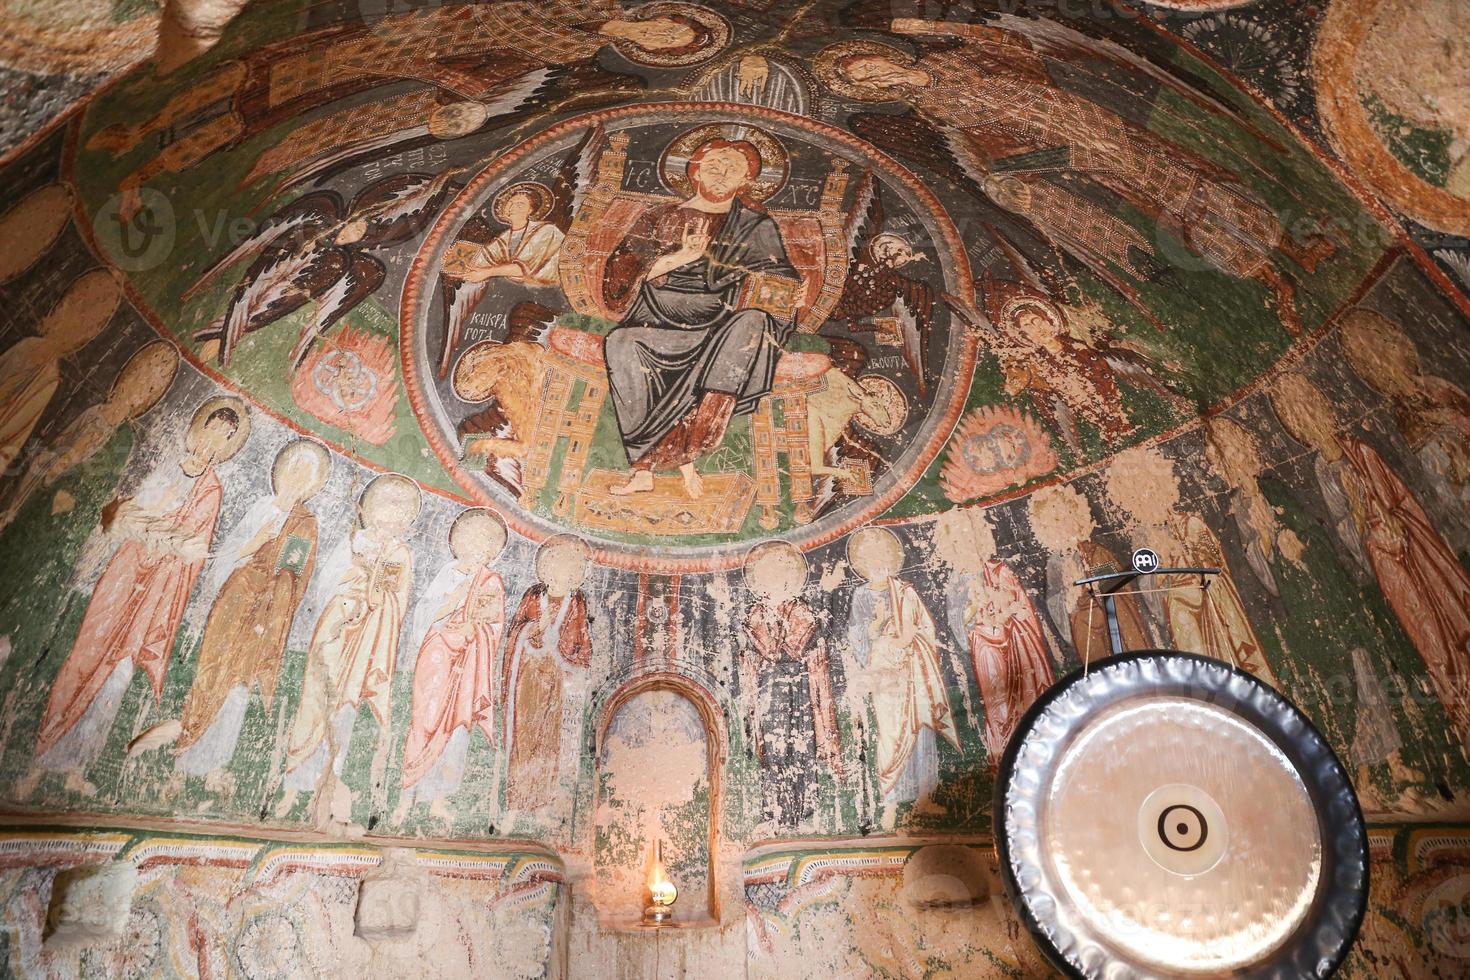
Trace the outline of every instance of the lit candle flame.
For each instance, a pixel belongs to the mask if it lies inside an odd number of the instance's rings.
[[[655,842],[654,851],[654,859],[651,866],[647,882],[653,905],[665,908],[671,907],[677,897],[677,888],[668,877],[662,858],[662,840]]]

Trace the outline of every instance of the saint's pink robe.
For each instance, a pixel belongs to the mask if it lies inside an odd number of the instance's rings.
[[[117,665],[129,658],[149,676],[155,701],[159,698],[175,638],[196,579],[200,573],[219,513],[223,489],[212,467],[195,480],[183,502],[169,514],[164,535],[190,543],[183,555],[167,548],[150,548],[145,541],[131,536],[119,548],[97,582],[71,652],[52,685],[45,714],[42,719],[35,756],[41,757],[80,720]]]
[[[984,705],[986,746],[993,764],[998,764],[1006,745],[1023,713],[1055,679],[1042,634],[1040,621],[1014,570],[999,560],[987,560],[977,577],[980,588],[967,618],[971,623],[968,633],[970,652]]]
[[[441,757],[455,729],[479,726],[488,738],[494,739],[494,715],[496,655],[505,626],[505,591],[500,575],[484,566],[474,574],[462,605],[430,628],[420,648],[414,670],[412,713],[402,769],[403,787],[415,785]]]
[[[1348,436],[1340,441],[1361,483],[1365,549],[1386,598],[1423,659],[1436,692],[1461,738],[1470,741],[1470,582],[1470,577],[1431,524],[1416,497],[1372,447]]]

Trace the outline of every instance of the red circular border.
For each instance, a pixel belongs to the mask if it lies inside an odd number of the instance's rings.
[[[429,231],[408,270],[399,307],[399,349],[405,389],[419,426],[443,466],[478,503],[496,510],[516,532],[539,544],[550,536],[576,529],[562,527],[549,532],[522,519],[518,508],[511,513],[465,472],[457,452],[445,441],[425,403],[415,356],[417,335],[414,315],[423,295],[437,280],[437,270],[430,267],[438,246],[487,185],[549,143],[575,129],[597,123],[647,117],[650,124],[721,114],[784,124],[833,141],[877,164],[885,176],[898,180],[927,207],[951,251],[960,299],[973,304],[974,292],[967,252],[951,219],[935,195],[906,168],[871,145],[846,132],[806,118],[770,109],[729,103],[667,102],[624,106],[580,115],[556,124],[497,157],[450,201]],[[962,412],[969,386],[956,382],[949,402],[939,414],[927,443],[922,446],[913,464],[897,476],[892,489],[872,499],[861,513],[805,540],[791,542],[806,551],[830,542],[866,522],[902,497],[938,455]],[[660,554],[656,543],[640,554],[604,546],[584,534],[596,562],[628,570],[666,574],[720,571],[739,566],[752,541],[731,542],[728,550],[695,556]],[[958,361],[953,367],[958,378],[968,378],[974,370],[978,340],[963,330]]]

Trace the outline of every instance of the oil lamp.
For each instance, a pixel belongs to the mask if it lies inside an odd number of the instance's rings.
[[[648,879],[648,886],[651,897],[651,903],[644,911],[643,920],[646,925],[663,925],[672,921],[672,907],[677,897],[677,888],[668,877],[662,858],[662,840],[657,840],[654,846],[654,856]]]

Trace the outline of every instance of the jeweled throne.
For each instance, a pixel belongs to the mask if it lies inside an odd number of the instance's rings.
[[[752,420],[754,482],[734,480],[727,492],[700,506],[678,501],[606,499],[597,481],[584,480],[594,426],[608,391],[601,337],[560,325],[549,332],[544,399],[549,412],[537,429],[527,461],[524,499],[535,500],[549,481],[558,438],[568,438],[561,464],[554,512],[569,517],[575,505],[579,523],[645,533],[694,533],[737,530],[754,502],[762,528],[778,526],[782,494],[780,461],[784,456],[794,522],[807,524],[814,515],[814,488],[808,444],[807,398],[822,388],[832,360],[822,353],[786,353],[779,359],[771,395],[761,400]],[[599,158],[596,176],[566,235],[560,255],[562,289],[575,312],[614,320],[602,297],[603,273],[609,255],[647,208],[670,202],[670,196],[624,190],[628,136],[614,133]],[[787,253],[802,278],[797,304],[797,331],[812,334],[822,325],[839,299],[848,274],[849,250],[842,206],[849,179],[846,161],[835,160],[825,179],[816,210],[772,209],[768,212],[779,225]]]

